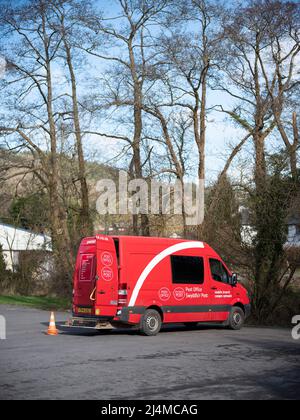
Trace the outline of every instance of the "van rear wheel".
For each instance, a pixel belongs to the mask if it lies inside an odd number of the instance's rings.
[[[243,310],[239,307],[233,307],[230,313],[228,324],[229,329],[234,330],[240,330],[243,328],[245,321],[245,314]]]
[[[162,320],[160,315],[157,311],[153,309],[148,309],[150,310],[146,310],[145,314],[142,316],[140,324],[140,331],[143,335],[150,336],[155,336],[160,332],[162,325]]]

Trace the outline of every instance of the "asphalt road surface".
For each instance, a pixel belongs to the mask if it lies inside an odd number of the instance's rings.
[[[141,336],[134,331],[92,332],[85,330],[68,330],[60,326],[67,318],[69,314],[56,314],[61,335],[54,337],[44,335],[49,319],[49,313],[31,309],[4,306],[0,306],[0,315],[6,316],[7,326],[7,340],[0,340],[0,399],[88,399],[103,400],[120,399],[124,400],[139,399],[197,399],[300,399],[300,342],[292,339],[290,329],[261,329],[248,327],[239,332],[235,332],[214,328],[201,327],[196,330],[188,330],[182,326],[165,328],[157,337],[151,338]]]

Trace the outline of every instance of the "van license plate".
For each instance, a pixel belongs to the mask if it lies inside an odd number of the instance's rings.
[[[92,309],[90,308],[78,308],[78,313],[85,314],[90,314],[92,313]]]

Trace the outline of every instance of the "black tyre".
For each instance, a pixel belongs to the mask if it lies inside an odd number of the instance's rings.
[[[233,307],[230,313],[228,324],[229,329],[234,330],[240,330],[243,328],[245,321],[245,314],[243,310],[241,308],[237,307]]]
[[[150,336],[155,336],[160,332],[162,325],[162,321],[161,316],[157,311],[153,309],[148,309],[150,310],[146,310],[145,314],[142,316],[140,324],[140,331],[143,335]]]

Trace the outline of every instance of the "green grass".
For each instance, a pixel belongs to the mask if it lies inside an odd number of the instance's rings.
[[[16,296],[0,296],[0,305],[3,304],[10,305],[14,305],[33,308],[44,310],[63,310],[70,309],[72,303],[67,299],[58,298],[42,297],[38,297]]]

